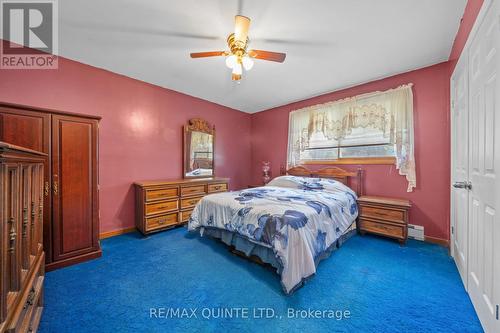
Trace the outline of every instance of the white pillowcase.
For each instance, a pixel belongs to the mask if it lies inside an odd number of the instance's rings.
[[[291,176],[281,176],[275,178],[269,182],[266,186],[274,186],[279,187],[299,189],[308,190],[321,190],[335,193],[336,192],[349,192],[355,196],[355,192],[347,186],[342,183],[338,181],[333,179],[319,178],[305,177]]]

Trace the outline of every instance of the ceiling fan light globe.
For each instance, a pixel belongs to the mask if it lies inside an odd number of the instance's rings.
[[[237,62],[233,68],[232,74],[237,75],[241,75],[242,73],[242,65],[238,63]]]
[[[227,57],[225,62],[227,67],[233,69],[234,67],[237,63],[237,57],[235,55],[231,55]]]
[[[243,66],[247,72],[248,71],[251,70],[254,64],[254,62],[250,57],[246,56],[244,58],[243,56],[242,62]]]

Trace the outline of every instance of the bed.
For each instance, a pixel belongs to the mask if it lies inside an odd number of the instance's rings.
[[[336,167],[323,168],[317,171],[312,171],[304,167],[296,167],[287,171],[287,175],[275,178],[265,186],[244,190],[207,195],[195,206],[188,223],[188,229],[219,239],[247,256],[259,257],[260,261],[275,267],[280,276],[283,289],[287,295],[300,287],[307,280],[315,274],[318,263],[325,258],[356,232],[356,219],[358,214],[357,195],[361,195],[362,189],[361,170],[352,173]],[[353,178],[356,186],[354,190]]]

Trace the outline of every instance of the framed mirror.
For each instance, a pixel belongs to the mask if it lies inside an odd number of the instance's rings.
[[[190,119],[188,125],[184,125],[184,138],[183,142],[184,158],[184,178],[193,178],[212,177],[215,175],[214,158],[215,134],[215,126],[211,127],[208,122],[200,118]]]

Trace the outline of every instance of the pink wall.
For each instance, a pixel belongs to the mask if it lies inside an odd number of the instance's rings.
[[[466,43],[467,39],[474,24],[484,1],[485,0],[468,0],[461,22],[460,26],[454,41],[452,49],[450,53],[449,59],[452,63],[450,67],[451,72],[452,72],[461,54]]]
[[[202,117],[216,126],[216,176],[231,177],[230,188],[240,188],[247,184],[250,177],[248,165],[250,164],[250,115],[196,98],[65,59],[60,59],[58,70],[0,70],[0,101],[101,116],[100,131],[99,172],[101,188],[100,202],[101,216],[101,232],[125,228],[134,225],[134,200],[132,183],[137,180],[169,178],[182,178],[182,127],[189,118]]]
[[[253,179],[256,183],[261,179],[260,162],[266,160],[271,161],[273,176],[279,175],[279,166],[286,163],[288,132],[288,117],[290,111],[316,104],[323,103],[378,90],[386,90],[410,82],[414,83],[415,156],[417,165],[417,188],[411,193],[406,192],[407,185],[405,177],[399,175],[394,165],[370,165],[362,166],[365,171],[365,194],[408,198],[414,203],[411,212],[411,223],[425,226],[425,235],[443,239],[449,239],[449,173],[450,169],[449,111],[449,71],[448,62],[395,76],[283,106],[255,114],[252,118],[252,167]],[[357,166],[349,166],[345,168],[357,168]]]

